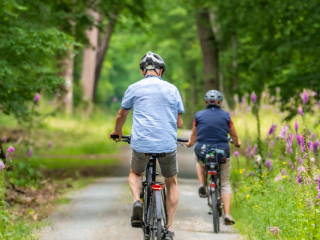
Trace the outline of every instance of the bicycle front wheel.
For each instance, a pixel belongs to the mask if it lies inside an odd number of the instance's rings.
[[[218,233],[219,231],[219,214],[217,204],[217,199],[216,192],[212,191],[211,193],[212,207],[213,224],[213,229],[215,233]]]

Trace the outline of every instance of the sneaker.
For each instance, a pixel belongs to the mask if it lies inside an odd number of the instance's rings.
[[[173,240],[174,234],[174,232],[168,230],[165,237],[161,239],[164,240]]]
[[[142,219],[143,209],[143,205],[141,201],[139,200],[137,200],[133,205],[133,213],[131,219],[132,227],[141,227],[142,225]]]
[[[224,219],[226,225],[231,225],[235,224],[235,222],[231,215],[229,214],[225,214]]]
[[[206,195],[206,191],[204,186],[200,186],[199,191],[199,196],[202,198],[206,198],[207,196]]]

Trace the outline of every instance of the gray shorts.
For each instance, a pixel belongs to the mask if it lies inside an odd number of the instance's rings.
[[[161,170],[162,175],[167,178],[175,176],[178,172],[178,164],[176,154],[176,150],[170,153],[166,153],[165,157],[162,157],[158,159],[158,160]],[[150,157],[144,153],[140,153],[133,150],[132,154],[131,167],[133,171],[139,174],[143,173],[150,159]]]

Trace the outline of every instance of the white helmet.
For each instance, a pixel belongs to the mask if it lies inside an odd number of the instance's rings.
[[[154,70],[158,68],[163,69],[163,72],[161,73],[164,73],[166,69],[165,63],[161,57],[157,54],[150,51],[148,53],[143,56],[140,62],[140,67],[141,69],[146,71],[149,70]]]
[[[222,101],[223,101],[223,97],[221,93],[219,91],[215,90],[211,90],[207,92],[205,96],[205,100],[208,101],[208,105],[217,106],[217,107],[221,107]]]

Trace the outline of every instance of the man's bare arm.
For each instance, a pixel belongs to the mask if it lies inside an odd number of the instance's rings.
[[[234,144],[236,147],[240,147],[241,146],[241,142],[239,141],[237,133],[233,125],[232,127],[231,125],[229,133],[232,139]]]
[[[192,133],[188,143],[186,143],[187,148],[188,147],[192,147],[195,143],[197,140],[197,128],[194,124],[193,126]]]
[[[182,115],[180,112],[178,115],[177,123],[177,127],[180,128],[181,128],[183,124]]]
[[[125,110],[122,108],[119,109],[116,120],[115,129],[111,134],[110,132],[110,137],[111,139],[111,135],[119,135],[119,139],[120,141],[123,134],[122,132],[122,128],[130,111],[131,110]]]

